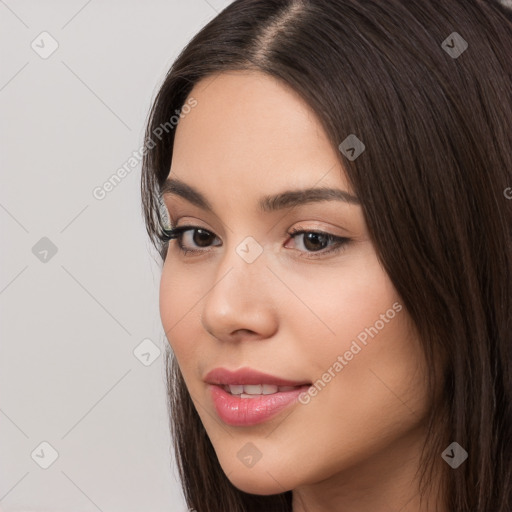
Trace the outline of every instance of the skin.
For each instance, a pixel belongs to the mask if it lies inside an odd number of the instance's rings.
[[[283,378],[316,382],[350,346],[357,336],[401,300],[376,255],[360,205],[333,200],[305,204],[278,212],[260,213],[256,205],[262,196],[297,188],[329,186],[354,194],[342,166],[337,147],[333,147],[314,112],[292,89],[270,77],[255,71],[237,71],[206,77],[189,94],[199,102],[177,127],[170,175],[198,189],[211,203],[215,213],[208,212],[171,193],[164,198],[173,226],[192,224],[213,233],[207,246],[190,230],[181,241],[188,248],[205,252],[181,254],[177,240],[171,240],[161,276],[160,311],[163,325],[195,405],[223,469],[234,486],[246,492],[267,495],[293,490],[293,512],[345,510],[352,512],[446,510],[438,504],[436,508],[420,508],[416,472],[425,431],[425,417],[432,404],[426,389],[426,369],[423,353],[409,317],[404,307],[357,353],[307,405],[297,403],[266,423],[248,427],[235,427],[224,424],[217,415],[203,378],[210,369],[222,366],[233,370],[247,366]],[[301,227],[351,239],[339,252],[327,253],[333,244],[310,245],[303,235],[289,236],[289,229]],[[237,254],[236,247],[249,235],[264,249],[258,258],[249,264]],[[263,455],[252,468],[243,465],[236,453],[250,441]]]

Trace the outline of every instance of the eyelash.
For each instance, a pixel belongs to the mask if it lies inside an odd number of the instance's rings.
[[[298,227],[290,230],[287,234],[293,237],[303,234],[317,234],[327,237],[327,242],[334,242],[334,246],[327,250],[323,249],[319,251],[306,251],[307,254],[316,255],[314,256],[299,256],[310,259],[317,258],[316,254],[320,254],[320,257],[336,253],[345,248],[350,241],[350,238],[336,236],[326,232],[318,230],[308,230]],[[202,249],[187,249],[182,244],[182,237],[185,232],[190,231],[195,231],[200,230],[208,234],[215,235],[212,232],[200,227],[191,225],[187,225],[169,229],[163,229],[160,237],[162,242],[166,243],[174,239],[177,239],[179,249],[185,256],[189,253],[202,253],[209,252],[210,249],[200,250]],[[299,252],[304,253],[304,251]]]

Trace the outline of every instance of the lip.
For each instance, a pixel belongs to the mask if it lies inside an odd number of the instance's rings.
[[[250,426],[259,424],[269,420],[280,413],[284,409],[297,402],[299,395],[308,389],[310,385],[305,385],[289,391],[279,392],[269,395],[262,395],[255,398],[242,398],[232,395],[226,391],[219,385],[209,384],[208,386],[217,414],[223,422],[232,426]]]
[[[298,397],[310,387],[311,383],[304,381],[295,381],[274,376],[248,368],[243,368],[235,371],[231,371],[224,368],[216,368],[208,373],[204,379],[208,384],[209,391],[219,418],[224,422],[232,426],[250,426],[259,424],[269,420],[277,415],[286,408],[292,405],[298,401]],[[279,386],[292,386],[296,389],[258,396],[257,398],[242,398],[231,394],[224,389],[223,385],[238,385],[244,385],[267,384]]]
[[[296,386],[311,385],[311,382],[305,380],[301,381],[294,381],[278,377],[268,374],[247,367],[233,371],[223,368],[216,368],[211,371],[204,377],[204,381],[209,384],[224,385],[248,385],[267,384],[281,386]]]

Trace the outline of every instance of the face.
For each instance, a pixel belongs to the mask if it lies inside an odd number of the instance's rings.
[[[161,279],[160,310],[163,325],[196,408],[226,475],[236,487],[248,493],[269,494],[342,480],[347,483],[363,475],[366,481],[401,472],[418,449],[427,404],[424,358],[405,308],[379,261],[368,232],[361,207],[343,169],[337,147],[333,147],[314,112],[289,87],[259,72],[235,72],[214,75],[199,82],[190,94],[197,103],[177,126],[172,165],[164,199],[173,228],[192,226],[170,241]],[[328,198],[314,192],[279,196],[285,192],[319,188],[336,190]],[[211,372],[219,367],[229,372]]]

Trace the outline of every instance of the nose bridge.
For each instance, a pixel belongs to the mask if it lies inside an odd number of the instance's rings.
[[[270,291],[268,287],[268,270],[263,246],[253,237],[248,236],[235,245],[227,248],[217,269],[213,285],[206,297],[203,306],[202,319],[205,329],[219,339],[231,338],[234,332],[240,330],[249,330],[266,337],[272,331],[275,321]]]
[[[258,302],[258,298],[264,294],[265,273],[269,272],[266,266],[266,260],[263,247],[253,236],[248,236],[227,249],[217,270],[215,285],[212,291],[216,291],[217,299],[221,301],[236,299],[238,304],[247,306],[248,304]]]

